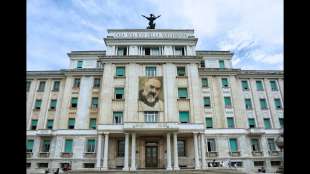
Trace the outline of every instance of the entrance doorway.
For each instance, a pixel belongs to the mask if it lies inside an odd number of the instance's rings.
[[[145,167],[148,168],[158,168],[158,143],[156,142],[146,142],[145,147]]]

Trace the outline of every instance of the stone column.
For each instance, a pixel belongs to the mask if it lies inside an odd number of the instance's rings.
[[[206,169],[207,167],[205,157],[205,135],[203,132],[201,135],[201,146],[202,160],[202,169]]]
[[[130,147],[132,147],[131,151],[132,149],[131,154],[131,166],[130,170],[132,171],[136,170],[135,158],[136,152],[136,134],[134,133],[132,133],[132,146]]]
[[[167,155],[166,153],[167,157],[167,165],[166,169],[168,170],[172,170],[171,163],[171,152],[170,137],[170,133],[167,133]]]
[[[96,167],[99,168],[101,167],[101,157],[102,143],[102,136],[100,133],[98,136],[97,142],[98,140],[97,146],[97,150],[96,159],[97,159],[96,163]]]
[[[198,146],[197,137],[197,133],[196,132],[192,133],[194,134],[194,144],[195,158],[195,169],[200,169],[199,159]]]
[[[174,143],[174,170],[179,170],[178,158],[178,154],[177,139],[177,134],[176,131],[173,135]]]
[[[108,145],[109,137],[109,133],[103,133],[105,134],[104,149],[104,157],[103,166],[103,170],[108,170]]]
[[[125,133],[125,147],[124,162],[124,166],[123,170],[126,171],[128,171],[129,170],[128,165],[128,150],[129,138],[129,134],[127,133]]]

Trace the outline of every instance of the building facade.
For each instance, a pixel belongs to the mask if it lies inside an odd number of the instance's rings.
[[[279,167],[282,154],[276,145],[275,140],[283,132],[283,72],[271,70],[249,70],[233,69],[231,60],[234,53],[227,51],[199,51],[195,47],[198,40],[194,35],[194,30],[152,29],[112,29],[104,39],[107,51],[73,51],[68,53],[71,67],[57,71],[27,71],[27,171],[42,170],[46,168],[62,168],[69,164],[73,170],[108,170],[117,169],[127,171],[151,168],[159,168],[169,170],[181,170],[185,168],[200,169],[216,168],[210,163],[224,161],[224,165],[228,161],[242,171],[254,172],[263,166],[267,172],[273,172]]]

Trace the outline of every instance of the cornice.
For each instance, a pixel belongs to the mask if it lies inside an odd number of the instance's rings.
[[[103,68],[85,68],[83,69],[63,69],[56,71],[27,71],[27,79],[36,78],[65,78],[66,76],[79,75],[84,75],[82,76],[89,75],[102,75],[103,71]]]
[[[90,75],[88,76],[97,75],[101,75],[103,74],[103,70],[105,69],[101,68],[84,68],[82,69],[66,69],[62,70],[66,76],[71,76],[76,75],[85,76]]]
[[[99,57],[100,61],[104,63],[158,63],[156,64],[161,63],[161,64],[168,63],[200,63],[201,59],[199,57],[195,56],[101,56],[103,57]]]
[[[283,71],[273,70],[249,70],[233,69],[229,69],[211,68],[199,68],[199,72],[200,76],[208,76],[212,75],[216,76],[229,75],[234,75],[238,77],[239,78],[283,78]]]
[[[108,34],[110,32],[194,32],[194,29],[107,29]]]
[[[228,69],[212,68],[198,68],[199,74],[201,76],[209,76],[207,75],[221,76],[226,75],[224,76],[231,75],[236,75],[242,70],[238,69]]]

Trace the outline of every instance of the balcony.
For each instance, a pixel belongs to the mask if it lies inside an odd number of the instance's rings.
[[[50,154],[49,152],[40,152],[39,155],[39,157],[44,158],[48,158]]]
[[[32,152],[26,152],[26,158],[30,158],[34,155],[33,154]]]
[[[96,152],[85,152],[84,154],[84,158],[96,158]]]
[[[214,151],[212,152],[207,152],[207,157],[217,157],[218,156],[218,152]]]
[[[279,156],[280,154],[280,152],[275,150],[276,151],[269,151],[269,155],[272,156]]]
[[[237,152],[229,152],[230,156],[233,157],[239,157],[240,155],[240,151],[235,151]]]
[[[66,158],[71,158],[73,155],[73,153],[71,152],[62,152],[61,157]]]
[[[249,136],[257,136],[265,134],[265,133],[264,129],[256,128],[248,128],[247,131]]]
[[[252,155],[255,156],[263,156],[263,152],[261,151],[252,151]]]
[[[99,111],[98,107],[90,107],[89,110],[90,113],[98,113],[98,109]]]
[[[41,129],[37,130],[37,133],[35,133],[39,136],[52,136],[52,130],[48,129]]]
[[[155,130],[159,131],[168,130],[178,130],[179,126],[178,127],[178,123],[174,123],[160,122],[153,122],[149,123],[141,122],[126,122],[128,123],[124,123],[124,130]]]

